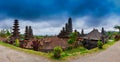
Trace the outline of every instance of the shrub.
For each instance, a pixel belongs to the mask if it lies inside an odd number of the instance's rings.
[[[66,49],[70,50],[74,47],[70,46]]]
[[[62,49],[62,48],[58,46],[54,48],[54,58],[60,58],[61,57]]]
[[[70,39],[68,40],[68,44],[73,44],[74,42],[74,40]]]
[[[114,37],[115,41],[116,41],[120,40],[120,35],[115,35],[115,39]]]
[[[32,46],[35,51],[38,51],[40,46],[40,41],[36,40],[37,41],[32,41],[33,45]]]
[[[18,39],[16,39],[15,42],[15,46],[19,47],[20,44]]]
[[[70,46],[75,47],[76,45],[77,36],[78,36],[77,32],[74,32],[70,34],[70,39],[69,37],[68,43]]]
[[[103,44],[102,41],[98,41],[98,44],[97,45],[99,49],[102,49],[103,48]]]

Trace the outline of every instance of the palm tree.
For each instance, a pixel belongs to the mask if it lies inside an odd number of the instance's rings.
[[[115,27],[114,25],[114,28],[119,30],[119,34],[120,32],[120,26],[116,25]]]

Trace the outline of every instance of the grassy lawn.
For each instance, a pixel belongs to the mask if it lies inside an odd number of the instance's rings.
[[[96,48],[89,50],[83,47],[79,47],[71,50],[64,51],[62,54],[62,57],[63,59],[66,58],[64,59],[72,57],[73,58],[76,56],[80,56],[93,53],[95,52],[99,52],[104,50],[113,45],[115,42],[114,40],[111,40],[107,42],[103,47],[103,49]]]
[[[89,50],[83,47],[81,47],[75,48],[71,50],[67,50],[62,52],[62,57],[59,59],[62,60],[70,58],[73,58],[77,56],[80,56],[93,53],[95,52],[102,51],[106,49],[115,43],[115,41],[111,40],[113,41],[108,41],[103,47],[103,49],[96,48]],[[27,53],[36,55],[45,57],[53,59],[52,54],[53,56],[53,53],[49,53],[39,52],[31,50],[21,48],[8,44],[1,42],[0,41],[0,45],[2,45],[10,48],[13,49]],[[57,60],[59,60],[58,58]]]

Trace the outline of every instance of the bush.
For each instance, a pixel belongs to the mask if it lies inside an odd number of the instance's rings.
[[[60,58],[61,57],[62,49],[62,48],[58,46],[54,48],[54,58]]]
[[[70,39],[68,40],[68,44],[73,44],[74,42],[74,40]]]
[[[19,47],[20,44],[18,39],[16,39],[15,42],[15,46]]]
[[[98,44],[97,45],[99,49],[102,49],[103,48],[103,44],[102,41],[98,41]]]
[[[72,48],[74,47],[70,46],[66,49],[69,50],[74,49]]]
[[[120,40],[120,35],[115,35],[115,39],[114,37],[115,41],[116,41]]]
[[[40,41],[38,40],[34,41],[33,42],[32,40],[33,44],[32,46],[35,51],[38,51],[40,46]]]

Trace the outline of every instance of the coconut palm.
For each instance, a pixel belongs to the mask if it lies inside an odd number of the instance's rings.
[[[116,25],[115,27],[114,25],[114,28],[119,30],[119,34],[120,32],[120,26]]]

